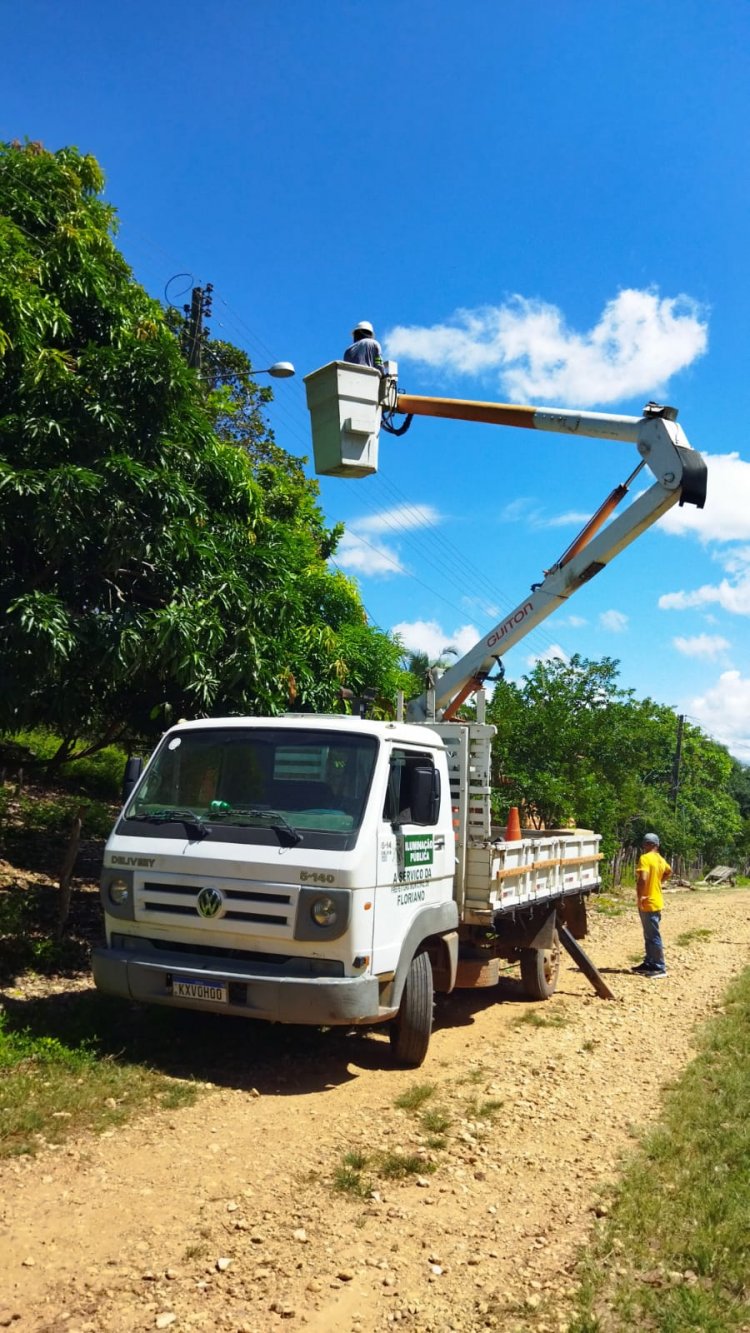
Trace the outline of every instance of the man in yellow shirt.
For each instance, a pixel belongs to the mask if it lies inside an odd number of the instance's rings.
[[[656,833],[646,833],[643,838],[641,854],[638,862],[636,887],[639,913],[644,936],[645,957],[643,962],[631,970],[637,974],[651,978],[664,977],[667,973],[660,930],[661,912],[663,905],[662,886],[671,876],[671,867],[659,852],[660,840]]]

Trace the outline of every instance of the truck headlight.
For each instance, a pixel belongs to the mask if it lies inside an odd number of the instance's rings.
[[[337,918],[337,910],[336,905],[330,897],[326,896],[321,896],[313,902],[310,909],[312,918],[318,926],[325,927],[333,925]]]
[[[121,905],[127,901],[130,890],[128,883],[122,879],[114,879],[109,886],[108,891],[111,902],[115,905]]]

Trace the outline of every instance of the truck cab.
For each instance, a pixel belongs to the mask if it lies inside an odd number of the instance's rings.
[[[234,718],[182,723],[166,732],[121,813],[105,849],[102,888],[107,945],[94,951],[93,972],[98,988],[131,999],[289,1022],[331,1025],[381,1022],[396,1017],[413,956],[431,948],[437,978],[455,976],[457,906],[454,896],[455,847],[445,746],[431,728],[345,717],[299,716],[270,719]]]

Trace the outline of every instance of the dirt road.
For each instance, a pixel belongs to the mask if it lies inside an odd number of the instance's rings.
[[[591,1234],[622,1155],[655,1114],[660,1091],[690,1059],[694,1026],[718,1007],[729,979],[750,959],[750,891],[670,894],[664,911],[669,978],[653,982],[628,974],[641,946],[636,913],[613,917],[593,912],[589,951],[607,975],[617,1002],[600,1001],[565,957],[557,996],[544,1006],[525,1002],[515,981],[441,1001],[429,1058],[420,1072],[389,1068],[387,1040],[379,1035],[256,1028],[238,1021],[228,1038],[216,1018],[216,1041],[233,1043],[226,1069],[192,1108],[130,1122],[127,1127],[1,1167],[0,1321],[21,1333],[121,1333],[159,1328],[261,1332],[276,1329],[367,1333],[397,1326],[422,1333],[489,1328],[564,1330],[576,1252]],[[418,1085],[433,1086],[419,1106],[395,1105]]]

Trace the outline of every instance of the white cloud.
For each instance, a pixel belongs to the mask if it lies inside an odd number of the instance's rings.
[[[438,525],[441,516],[433,506],[425,504],[402,505],[367,516],[357,518],[349,526],[360,533],[385,533],[389,531],[405,531]]]
[[[392,627],[392,632],[400,638],[406,650],[412,652],[425,652],[432,662],[447,656],[444,651],[448,647],[456,648],[458,659],[471,649],[479,639],[479,631],[471,624],[461,626],[451,631],[444,630],[437,621],[417,620],[413,622],[401,622]],[[448,665],[455,659],[450,655]]]
[[[708,488],[705,508],[699,511],[694,505],[674,506],[660,520],[660,530],[676,535],[693,534],[704,544],[713,542],[750,541],[750,463],[740,457],[738,452],[721,455],[702,454],[708,466]],[[699,440],[690,442],[699,447]]]
[[[626,614],[614,609],[611,609],[599,614],[599,622],[602,628],[614,633],[623,633],[627,629],[629,618]]]
[[[550,516],[545,513],[544,506],[533,497],[523,496],[507,503],[500,512],[500,520],[506,522],[525,522],[530,529],[539,530],[573,526],[580,527],[592,517],[588,512],[569,510],[557,515]]]
[[[531,655],[526,658],[526,665],[531,668],[538,662],[548,662],[559,659],[566,663],[570,660],[566,651],[558,643],[553,643],[545,650],[537,654]]]
[[[725,552],[722,552],[718,557],[726,571],[731,574],[743,575],[750,567],[750,547],[737,546]]]
[[[624,289],[606,305],[596,325],[581,333],[568,327],[561,309],[551,304],[516,294],[500,305],[457,310],[448,322],[427,327],[397,326],[386,335],[388,355],[450,372],[477,375],[495,370],[503,391],[522,401],[536,400],[569,405],[606,404],[646,393],[662,394],[671,376],[691,363],[707,349],[707,326],[703,309],[688,296],[660,297],[657,290]]]
[[[686,711],[699,722],[705,731],[727,747],[733,755],[744,762],[750,762],[750,679],[742,677],[738,670],[730,670],[721,674],[717,683],[702,695],[693,699],[688,703]]]
[[[585,626],[589,623],[586,618],[572,614],[564,616],[559,614],[555,615],[554,625],[556,629],[567,628],[579,628]]]
[[[709,635],[704,633],[690,637],[677,636],[672,641],[673,645],[677,651],[688,657],[713,660],[719,657],[729,649],[731,642],[719,635]]]
[[[389,577],[406,574],[408,570],[401,559],[397,548],[383,539],[391,534],[397,536],[410,530],[438,525],[441,515],[430,505],[416,504],[399,506],[354,520],[347,526],[336,553],[335,563],[343,569],[353,573],[371,577]]]
[[[691,591],[680,591],[664,594],[658,599],[658,606],[665,610],[681,610],[704,607],[713,603],[733,614],[745,616],[750,615],[750,570],[733,583],[725,578],[716,585],[704,585]]]
[[[504,612],[502,608],[495,603],[485,600],[481,595],[464,595],[461,599],[461,603],[468,614],[477,613],[483,621],[497,621]]]
[[[531,497],[523,496],[525,497],[519,497],[507,503],[501,510],[499,516],[502,521],[509,522],[514,522],[529,518],[532,505],[536,503]]]
[[[373,577],[388,577],[408,573],[394,549],[379,541],[370,541],[358,535],[356,531],[349,529],[344,533],[335,555],[335,562],[340,568],[356,574]]]
[[[551,528],[575,525],[579,526],[587,522],[591,517],[590,513],[575,511],[568,511],[546,520],[539,525]]]
[[[734,615],[750,616],[750,546],[737,546],[727,551],[718,552],[714,557],[727,572],[728,577],[724,577],[717,584],[704,584],[693,590],[681,590],[664,594],[659,597],[658,606],[664,610],[683,610],[699,608],[703,609],[714,605]],[[712,612],[707,612],[704,619],[708,622],[716,625],[717,621]]]

